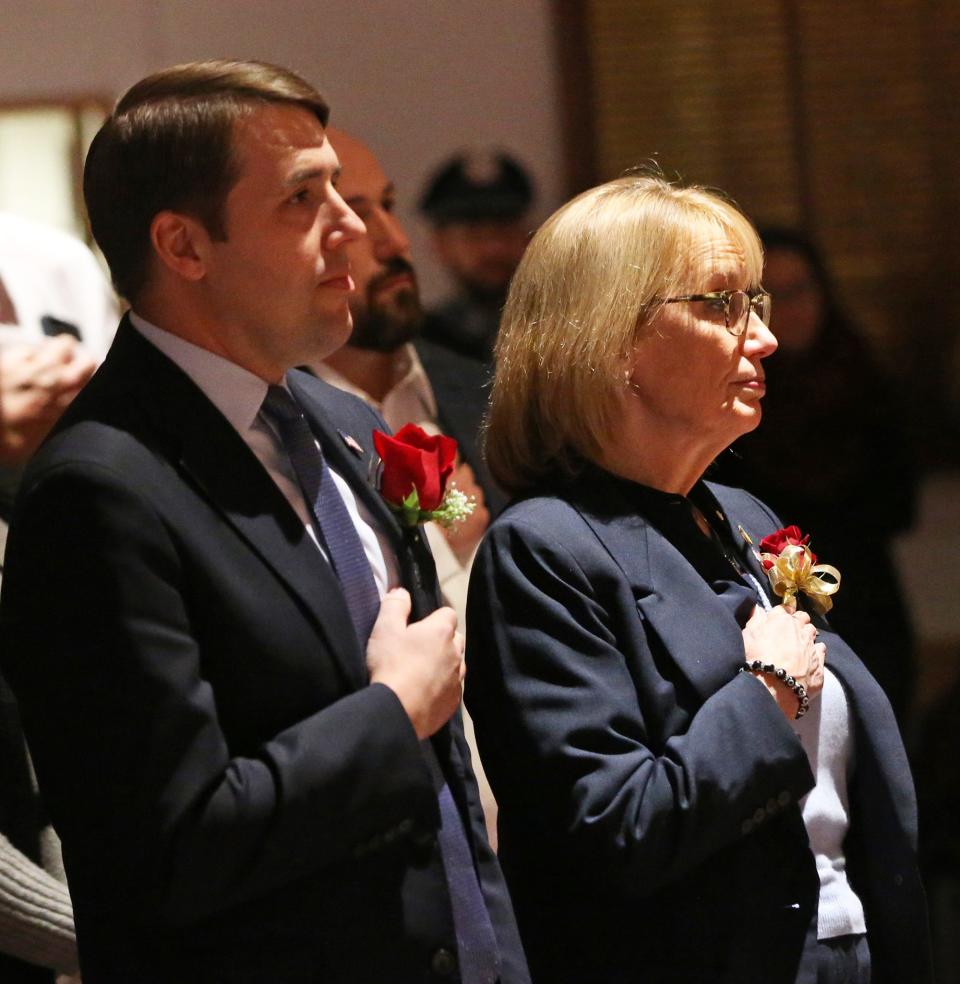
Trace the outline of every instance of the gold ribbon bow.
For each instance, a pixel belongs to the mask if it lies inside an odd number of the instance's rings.
[[[818,614],[824,615],[833,607],[831,596],[839,590],[841,576],[836,567],[826,564],[814,564],[810,550],[804,545],[787,545],[780,554],[762,553],[760,558],[773,564],[765,570],[773,591],[786,605],[791,604],[795,605],[797,592],[802,592],[809,598],[811,605]],[[828,581],[823,575],[833,579]]]

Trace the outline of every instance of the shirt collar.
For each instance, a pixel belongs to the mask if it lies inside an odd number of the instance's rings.
[[[426,373],[413,344],[407,342],[398,353],[394,382],[382,401],[378,402],[369,394],[357,387],[341,373],[323,361],[310,367],[319,378],[336,387],[358,397],[382,414],[385,405],[404,390],[411,390],[423,406],[426,416],[431,419],[435,419],[437,415],[436,401]]]
[[[242,434],[251,428],[260,410],[268,389],[269,383],[233,362],[154,325],[131,310],[129,319],[138,332],[186,373],[238,432]]]

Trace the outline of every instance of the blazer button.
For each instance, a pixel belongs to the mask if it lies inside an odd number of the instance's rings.
[[[785,790],[778,793],[777,801],[781,807],[786,807],[790,803],[792,798],[790,792]]]
[[[775,798],[771,798],[767,801],[766,808],[766,812],[769,817],[773,817],[778,813],[780,808],[778,803]]]
[[[446,948],[439,948],[433,954],[431,960],[431,969],[434,974],[441,977],[448,977],[452,975],[456,969],[456,960],[452,952]]]
[[[741,825],[741,833],[744,835],[748,835],[753,831],[754,827],[754,823],[752,819],[748,817]]]
[[[893,879],[895,886],[899,887],[902,886],[904,880],[902,875],[898,873],[898,874],[894,875]]]
[[[761,807],[756,810],[753,816],[754,823],[758,825],[763,823],[767,816],[766,810]]]

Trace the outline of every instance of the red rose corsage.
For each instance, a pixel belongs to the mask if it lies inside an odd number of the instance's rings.
[[[379,430],[373,431],[373,442],[381,460],[379,488],[380,495],[405,526],[412,527],[427,521],[436,521],[445,527],[462,520],[473,512],[476,504],[450,481],[457,453],[457,441],[444,435],[429,435],[417,425],[407,423],[393,437]]]
[[[809,535],[803,535],[799,527],[792,525],[777,530],[759,541],[759,559],[775,594],[786,604],[795,605],[797,593],[801,592],[807,596],[812,607],[820,614],[824,614],[832,608],[832,595],[838,591],[841,578],[840,572],[831,565],[818,563],[818,559],[809,546]]]

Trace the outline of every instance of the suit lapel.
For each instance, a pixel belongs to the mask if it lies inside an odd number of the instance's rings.
[[[727,607],[667,539],[623,502],[620,509],[609,507],[609,493],[607,489],[608,507],[601,513],[590,510],[580,510],[583,517],[632,586],[639,615],[646,621],[701,700],[705,700],[733,678],[744,661],[744,649],[740,627]]]
[[[115,360],[138,363],[131,368],[120,368],[132,384],[131,389],[167,443],[167,451],[173,463],[299,602],[325,641],[351,689],[366,685],[365,663],[348,616],[339,581],[310,538],[296,514],[247,444],[192,381],[174,364],[129,326],[122,325],[123,337],[118,336]]]
[[[374,517],[393,544],[397,544],[401,536],[400,528],[373,485],[378,460],[372,443],[372,427],[366,426],[363,432],[352,433],[356,428],[347,429],[339,427],[332,422],[326,408],[318,404],[315,388],[308,389],[296,373],[289,373],[287,379],[288,385],[302,408],[313,433],[317,438],[330,467],[343,477]],[[320,381],[311,379],[317,385],[323,385]],[[355,451],[356,446],[360,448],[360,455]]]
[[[179,464],[223,517],[260,557],[310,614],[352,689],[367,685],[366,670],[339,581],[305,529],[302,522],[260,463],[232,428],[226,424],[241,446],[228,447],[227,442],[202,442],[200,446],[193,442],[186,444]],[[233,486],[244,485],[244,494],[238,495]]]
[[[768,577],[763,569],[758,554],[759,542],[765,536],[773,532],[776,527],[771,517],[764,515],[758,507],[747,514],[743,507],[745,502],[752,502],[744,492],[705,482],[717,505],[717,517],[728,529],[730,542],[734,547],[741,563],[754,577],[772,605],[779,605],[781,600],[772,593]],[[752,543],[748,543],[744,535],[750,537]],[[738,497],[733,502],[733,495]]]
[[[348,419],[323,403],[322,396],[329,385],[310,376],[290,372],[288,380],[291,390],[298,399],[331,467],[341,475],[369,511],[374,521],[387,537],[398,561],[402,582],[412,595],[412,620],[423,618],[439,605],[439,597],[434,566],[421,528],[403,529],[374,486],[379,460],[373,445],[372,430],[378,421],[364,404],[357,402],[357,417]],[[351,430],[345,430],[332,423],[334,417]],[[340,399],[347,399],[340,391],[335,391]],[[362,453],[357,455],[354,444],[359,446]]]

